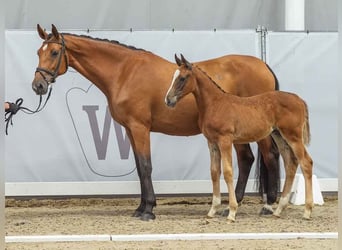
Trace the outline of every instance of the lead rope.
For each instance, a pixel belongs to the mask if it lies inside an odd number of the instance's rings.
[[[40,95],[40,98],[39,103],[36,109],[34,110],[28,109],[30,108],[24,107],[22,106],[23,102],[23,98],[18,98],[15,103],[9,103],[10,107],[5,112],[5,117],[6,129],[5,131],[7,136],[8,134],[8,128],[10,123],[13,127],[13,117],[19,110],[27,114],[34,114],[39,112],[43,110],[47,103],[51,95],[52,88],[50,88],[48,95],[43,105],[42,104],[42,95]]]

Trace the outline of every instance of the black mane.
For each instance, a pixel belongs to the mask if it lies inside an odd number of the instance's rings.
[[[214,81],[206,72],[199,67],[197,66],[195,66],[196,68],[200,70],[203,74],[207,76],[212,83],[220,90],[224,93],[228,94],[227,93],[227,92],[223,90],[221,86]]]
[[[117,45],[133,50],[142,51],[146,51],[146,50],[139,48],[133,47],[135,46],[128,45],[121,43],[120,42],[116,40],[112,40],[100,38],[95,38],[90,36],[84,35],[80,35],[68,33],[62,33],[62,35],[68,35],[78,37],[89,39],[96,41],[106,42]],[[48,39],[50,39],[52,35],[53,34],[49,34]]]

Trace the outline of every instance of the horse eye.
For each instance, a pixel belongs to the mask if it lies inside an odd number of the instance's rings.
[[[51,53],[52,56],[55,57],[57,56],[59,52],[55,50],[52,50]]]
[[[182,90],[185,84],[186,77],[185,79],[185,77],[181,77],[180,76],[179,81],[176,87],[177,90]]]

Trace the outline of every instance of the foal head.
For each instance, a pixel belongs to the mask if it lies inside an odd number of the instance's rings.
[[[170,107],[174,107],[178,101],[188,94],[194,91],[195,88],[194,79],[195,78],[191,77],[193,75],[192,68],[192,64],[187,61],[181,53],[181,59],[179,59],[175,54],[175,58],[177,65],[180,67],[175,71],[171,85],[166,95],[165,100],[166,105]]]
[[[39,63],[36,69],[35,75],[34,79],[32,83],[32,87],[36,94],[42,95],[47,93],[49,85],[54,82],[57,77],[58,76],[65,73],[68,68],[68,56],[66,50],[65,42],[62,34],[59,33],[54,25],[52,25],[52,34],[47,34],[38,23],[37,29],[39,36],[43,39],[43,43],[37,53],[39,58]]]

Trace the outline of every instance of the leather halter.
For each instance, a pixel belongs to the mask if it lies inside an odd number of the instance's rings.
[[[68,59],[66,53],[66,48],[64,39],[63,35],[59,35],[61,36],[61,42],[49,41],[45,41],[43,42],[44,44],[53,43],[61,45],[61,52],[59,55],[57,65],[54,71],[51,71],[45,68],[38,67],[36,68],[36,72],[40,73],[43,78],[46,82],[47,84],[54,83],[58,75],[58,73],[60,69],[62,58],[62,54],[64,55],[66,67],[65,72],[68,70]],[[48,80],[43,73],[45,73],[51,76],[52,77]]]

